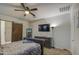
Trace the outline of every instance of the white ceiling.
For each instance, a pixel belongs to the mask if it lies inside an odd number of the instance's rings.
[[[14,9],[22,9],[22,7],[20,3],[8,3],[10,4],[6,3],[0,3],[0,14],[3,15],[17,18],[27,20],[31,20],[29,21],[43,18],[46,18],[51,17],[58,14],[59,12],[60,14],[59,9],[61,7],[63,7],[67,5],[71,5],[69,4],[68,4],[64,3],[66,4],[62,3],[64,4],[52,3],[28,3],[24,5],[29,6],[29,8],[38,8],[38,11],[33,11],[33,12],[36,16],[36,18],[35,18],[31,15],[30,14],[24,17],[24,12],[22,11],[14,11]]]

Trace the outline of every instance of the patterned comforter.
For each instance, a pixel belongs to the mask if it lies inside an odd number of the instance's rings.
[[[41,48],[39,44],[37,43],[32,42],[27,40],[22,40],[24,41],[19,41],[8,44],[2,46],[0,54],[7,55],[40,55],[41,53]]]

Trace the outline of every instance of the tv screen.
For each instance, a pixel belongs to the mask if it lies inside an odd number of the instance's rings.
[[[48,24],[40,24],[42,25],[38,25],[38,30],[40,31],[44,31],[45,32],[50,31],[50,25]]]

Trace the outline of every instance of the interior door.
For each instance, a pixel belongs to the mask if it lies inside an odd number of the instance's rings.
[[[1,19],[0,21],[0,46],[1,44]]]
[[[5,42],[11,42],[12,38],[12,22],[8,21],[5,21],[5,34],[4,32],[5,36]]]
[[[12,26],[12,42],[22,40],[22,35],[23,25],[22,24],[14,23],[13,21]]]

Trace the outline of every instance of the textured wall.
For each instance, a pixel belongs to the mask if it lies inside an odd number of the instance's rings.
[[[54,39],[55,43],[55,47],[58,48],[65,48],[70,49],[70,35],[71,31],[70,20],[70,14],[64,14],[66,15],[62,15],[58,16],[45,19],[43,19],[36,21],[32,23],[31,24],[33,31],[33,35],[32,33],[33,37],[36,36],[41,36],[50,37]],[[51,25],[50,30],[50,32],[39,32],[38,29],[38,25],[40,24],[50,24]],[[56,27],[52,30],[51,26],[52,27],[53,26],[56,25]],[[53,42],[52,40],[52,44],[53,46]]]

